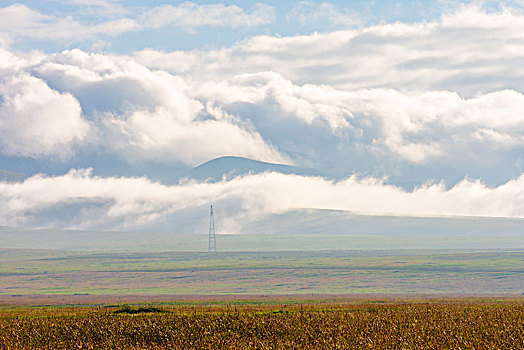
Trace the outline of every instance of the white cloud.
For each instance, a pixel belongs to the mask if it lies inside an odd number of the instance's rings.
[[[156,28],[171,26],[179,27],[190,30],[202,26],[239,27],[254,27],[272,22],[275,16],[273,7],[263,4],[255,4],[252,9],[251,13],[247,13],[241,8],[235,5],[213,4],[200,5],[190,2],[184,2],[178,6],[166,5],[155,7],[145,13],[141,21],[144,25]]]
[[[408,24],[400,22],[321,34],[301,35],[291,37],[259,36],[247,39],[227,49],[191,53],[192,69],[184,65],[184,72],[201,81],[211,80],[218,81],[242,74],[272,71],[298,84],[330,85],[335,88],[345,90],[380,88],[417,91],[438,90],[451,90],[468,97],[501,89],[524,91],[524,69],[521,64],[522,54],[524,50],[524,15],[514,9],[497,12],[488,12],[476,6],[468,6],[446,14],[433,21]],[[166,55],[162,63],[161,53],[157,53],[154,60],[146,61],[146,54],[136,55],[140,62],[179,73],[176,65],[169,65],[170,56]]]
[[[326,126],[335,138],[347,138],[361,150],[378,155],[390,154],[413,163],[426,164],[434,159],[458,159],[477,147],[492,148],[501,151],[522,147],[524,98],[519,89],[496,89],[519,81],[520,67],[513,67],[513,74],[498,73],[508,68],[493,58],[519,57],[518,43],[507,39],[504,35],[520,36],[508,31],[505,21],[518,27],[523,20],[517,13],[487,13],[476,7],[465,7],[457,13],[446,15],[439,21],[417,24],[389,24],[355,30],[295,37],[256,37],[219,51],[162,53],[152,50],[141,51],[132,58],[124,56],[96,55],[74,50],[40,58],[40,62],[32,62],[29,69],[35,71],[53,87],[77,97],[90,117],[97,122],[107,149],[124,155],[165,162],[180,161],[193,165],[220,155],[239,155],[266,161],[285,162],[290,160],[278,149],[283,145],[272,141],[272,135],[255,128],[249,111],[256,109],[263,112],[267,122],[277,126],[292,119],[324,132]],[[462,83],[465,75],[484,74],[494,80],[490,91],[461,95],[461,91],[472,90],[473,83]],[[287,140],[297,149],[304,148],[300,135],[290,135]],[[9,67],[22,60],[4,50]],[[213,11],[238,11],[242,9],[217,6]],[[186,3],[180,7],[187,11],[197,9],[197,5]],[[170,70],[177,74],[148,70],[145,66]],[[481,46],[481,35],[483,40],[495,45],[495,49]],[[465,35],[469,43],[466,51],[461,48],[465,43],[460,34]],[[239,113],[236,106],[240,103],[250,106]],[[464,16],[479,19],[480,23],[462,20]],[[479,59],[485,52],[490,59],[486,62]],[[439,89],[443,85],[450,85],[450,89]],[[478,56],[468,52],[473,47]],[[448,48],[443,42],[452,39]],[[472,24],[478,27],[471,33]]]
[[[346,210],[362,213],[382,215],[387,214],[430,216],[437,215],[456,215],[524,218],[524,175],[492,189],[479,181],[464,180],[448,190],[443,184],[427,185],[411,191],[406,191],[373,178],[360,179],[352,177],[336,182],[314,177],[268,173],[241,177],[217,183],[202,183],[192,182],[169,186],[156,183],[144,178],[103,178],[94,176],[87,170],[73,170],[63,176],[49,177],[40,175],[27,179],[22,184],[0,183],[0,208],[4,214],[0,220],[0,225],[37,225],[52,208],[78,205],[89,210],[78,210],[73,217],[68,217],[68,225],[75,227],[131,228],[153,222],[175,211],[205,205],[208,201],[235,204],[242,209],[232,216],[239,218],[244,215],[253,216],[274,213],[280,213],[293,208],[312,208]]]
[[[67,5],[72,5],[79,8],[74,13],[74,17],[87,18],[96,18],[100,19],[105,18],[114,18],[129,15],[130,10],[122,0],[52,0]]]
[[[370,146],[386,148],[407,160],[418,163],[425,162],[432,158],[444,156],[452,154],[466,143],[481,141],[492,144],[504,143],[506,147],[524,145],[521,141],[524,136],[524,95],[515,91],[507,90],[480,95],[469,99],[463,99],[457,93],[446,91],[435,91],[420,93],[402,92],[390,89],[362,89],[351,91],[337,90],[329,86],[308,84],[299,86],[270,71],[257,74],[243,74],[221,83],[203,83],[195,95],[215,100],[226,106],[241,102],[257,105],[278,105],[284,115],[291,115],[310,125],[316,121],[323,121],[336,133],[341,130],[348,129],[354,134],[366,135],[370,128],[373,133]],[[515,135],[510,143],[505,139],[494,137],[479,137],[478,129],[484,130],[482,135],[505,133],[507,135]]]
[[[373,172],[388,162],[395,163],[395,170],[409,163],[425,167],[442,161],[451,166],[462,165],[465,158],[476,166],[483,166],[486,154],[490,153],[491,160],[508,159],[502,173],[510,173],[510,167],[519,160],[524,134],[524,70],[521,64],[524,48],[524,16],[516,11],[488,12],[476,6],[466,6],[430,22],[381,24],[358,29],[290,37],[262,36],[251,38],[222,50],[161,52],[150,49],[137,52],[133,57],[95,54],[74,50],[50,55],[39,53],[21,55],[1,50],[0,71],[13,75],[19,71],[37,77],[64,96],[74,96],[81,104],[86,118],[91,120],[99,135],[99,148],[132,159],[171,162],[182,161],[191,166],[219,155],[237,155],[274,162],[293,162],[293,152],[315,166],[328,158],[349,173],[364,167],[352,162],[357,158]],[[239,18],[237,22],[231,19],[230,25],[255,25],[261,6],[247,10],[234,6],[184,4],[177,6],[166,5],[166,13],[189,18],[196,16],[194,25],[221,25],[223,19]],[[18,10],[41,23],[56,21],[18,4]],[[179,25],[185,22],[159,21],[159,25]],[[470,173],[465,167],[459,171],[463,175]]]
[[[374,214],[507,216],[524,218],[524,179],[521,168],[524,145],[524,15],[515,11],[488,12],[476,6],[466,6],[430,22],[381,24],[357,29],[290,37],[256,36],[221,50],[161,52],[149,48],[131,56],[88,53],[77,49],[49,55],[41,52],[17,53],[8,49],[11,38],[78,40],[97,39],[93,48],[105,46],[104,36],[150,28],[173,27],[191,30],[204,26],[255,27],[274,21],[273,8],[259,4],[248,10],[236,6],[184,4],[155,7],[144,15],[86,24],[76,18],[42,14],[20,3],[0,9],[0,32],[4,33],[0,51],[0,154],[39,158],[68,158],[81,146],[86,159],[75,159],[75,164],[85,164],[100,154],[130,162],[195,165],[218,156],[233,155],[280,163],[304,159],[321,172],[333,165],[346,175],[361,172],[380,176],[362,178],[352,177],[336,182],[321,178],[276,174],[252,175],[217,183],[186,183],[169,187],[143,178],[97,177],[81,169],[62,176],[35,176],[21,184],[0,183],[0,212],[7,213],[0,224],[38,226],[65,208],[79,208],[75,215],[63,218],[64,226],[117,228],[148,224],[182,209],[197,207],[211,200],[227,202],[241,209],[239,215],[278,213],[291,208],[339,209]],[[409,192],[376,179],[383,174],[424,181],[439,167],[457,169],[459,179],[483,167],[503,179],[503,185],[490,187],[479,181],[465,180],[448,189],[442,184],[424,186]],[[334,8],[323,2],[312,12],[297,12],[304,19],[322,21]],[[113,3],[102,0],[90,4],[102,10]],[[427,171],[418,178],[410,172],[415,168]],[[313,3],[301,3],[302,9],[311,9]],[[89,6],[84,0],[73,0],[80,6]]]
[[[6,49],[0,48],[0,76],[9,74],[14,71],[18,71],[21,68],[27,64],[24,59],[17,56],[12,53]]]
[[[82,117],[79,102],[69,93],[60,93],[49,88],[43,80],[24,74],[14,76],[9,76],[2,78],[0,86],[0,152],[4,154],[29,157],[50,156],[67,157],[72,154],[74,145],[86,138],[90,129],[89,125]]]
[[[65,3],[71,4],[83,7],[98,7],[102,8],[107,11],[108,10],[113,11],[118,8],[119,9],[121,8],[120,3],[121,5],[121,0],[64,0]]]
[[[154,7],[139,14],[132,15],[132,9],[128,9],[130,13],[117,4],[105,1],[88,2],[81,0],[71,2],[80,6],[88,6],[88,8],[97,8],[95,14],[99,21],[84,23],[71,15],[63,16],[58,16],[41,13],[22,4],[18,3],[0,9],[0,33],[11,39],[29,38],[42,40],[51,39],[57,39],[72,42],[80,42],[87,39],[95,39],[101,36],[116,36],[123,33],[143,30],[149,28],[161,28],[167,26],[179,27],[190,31],[203,26],[215,26],[236,28],[241,27],[254,27],[272,22],[274,18],[274,9],[268,5],[260,4],[254,5],[250,13],[235,5],[200,5],[190,2],[184,2],[178,6],[166,5]],[[131,16],[108,20],[106,18],[126,14]]]
[[[118,19],[91,25],[83,24],[69,16],[62,18],[44,14],[31,9],[22,4],[14,4],[8,7],[0,8],[0,32],[7,34],[12,38],[54,39],[60,39],[73,41],[77,41],[101,35],[117,35],[126,32],[137,30],[141,27],[135,20],[126,18]]]
[[[141,110],[135,111],[128,116],[118,116],[112,117],[105,115],[101,121],[113,139],[109,145],[124,154],[130,159],[154,160],[167,163],[178,161],[195,166],[210,159],[228,155],[241,156],[257,160],[280,163],[289,163],[288,159],[280,154],[276,149],[267,144],[257,132],[251,132],[243,128],[235,119],[219,110],[206,109],[215,118],[206,120],[184,120],[187,115],[180,114],[176,111],[159,108],[154,111]]]
[[[402,159],[421,164],[440,158],[462,158],[467,150],[482,145],[503,151],[523,146],[524,128],[524,95],[514,90],[503,90],[464,98],[452,91],[413,92],[379,88],[349,90],[336,88],[330,85],[298,84],[280,74],[271,71],[233,76],[223,81],[210,80],[202,82],[190,75],[174,76],[162,71],[151,71],[129,57],[86,53],[79,50],[66,51],[53,55],[36,54],[32,57],[21,58],[3,49],[6,73],[27,70],[35,73],[54,88],[78,98],[98,131],[102,148],[138,160],[149,159],[167,163],[180,161],[192,165],[223,155],[234,155],[272,162],[292,162],[272,140],[272,135],[255,129],[248,109],[239,114],[234,107],[241,102],[264,112],[266,121],[277,126],[293,119],[321,132],[327,127],[336,139],[346,137],[363,151],[378,154],[394,154]],[[190,65],[198,57],[174,54],[172,64]],[[301,135],[290,134],[287,139],[301,148]],[[161,53],[150,51],[153,60],[160,58]],[[503,139],[493,135],[507,135]],[[150,52],[141,52],[146,57]]]
[[[197,58],[197,54],[193,52],[177,51],[169,53],[164,53],[150,49],[146,49],[135,53],[134,58],[140,63],[153,69],[159,69],[172,72],[183,73],[195,66]]]
[[[112,45],[110,42],[102,40],[98,40],[91,45],[91,51],[98,52],[111,47]]]
[[[4,140],[3,153],[27,156],[46,155],[59,152],[60,141],[55,144],[49,140],[58,140],[60,135],[64,144],[81,143],[87,130],[64,123],[63,127],[70,126],[69,132],[50,121],[71,118],[81,113],[80,107],[73,95],[77,97],[97,134],[91,135],[89,147],[125,156],[131,162],[151,160],[169,164],[181,162],[194,166],[213,158],[225,155],[241,156],[268,162],[289,163],[289,159],[270,144],[244,120],[227,113],[211,103],[203,103],[190,96],[190,88],[183,79],[160,71],[151,71],[125,56],[111,56],[99,54],[88,54],[79,50],[74,50],[52,55],[44,55],[40,60],[18,63],[15,56],[9,60],[13,63],[5,68],[13,73],[26,70],[38,75],[40,80],[25,73],[25,79],[41,88],[46,87],[56,98],[56,104],[42,92],[42,102],[36,102],[28,97],[22,98],[16,91],[23,88],[5,85],[4,130],[18,136]],[[36,138],[28,133],[21,123],[26,123],[22,116],[36,125],[35,120],[46,121],[53,130],[38,128],[46,135]],[[32,144],[22,151],[16,151],[16,139],[24,140],[26,145],[32,140]],[[37,148],[38,142],[45,142],[49,147]],[[64,93],[50,90],[44,82]],[[17,112],[12,110],[16,98]]]
[[[509,133],[498,132],[494,130],[490,129],[479,129],[472,135],[481,142],[486,142],[492,144],[494,147],[498,147],[506,149],[510,149],[516,146],[520,145],[524,145],[524,136],[520,135],[516,136]]]
[[[345,9],[340,9],[331,4],[325,2],[317,3],[310,1],[300,1],[285,18],[290,22],[294,22],[304,27],[310,27],[313,25],[317,28],[320,26],[328,29],[335,28],[350,28],[361,24],[358,14],[352,11]]]

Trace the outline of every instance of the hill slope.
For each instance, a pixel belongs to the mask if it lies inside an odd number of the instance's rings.
[[[241,175],[250,174],[254,174],[271,171],[286,174],[315,175],[315,171],[311,169],[306,169],[288,165],[263,162],[241,157],[229,156],[225,156],[208,161],[196,167],[186,174],[186,177],[197,180],[214,182],[222,180],[224,177],[231,178]]]
[[[225,229],[222,225],[222,216],[217,216],[216,224],[218,235],[217,244],[220,251],[306,251],[329,250],[382,250],[421,249],[524,249],[524,220],[520,219],[455,217],[451,218],[435,218],[368,216],[358,215],[346,212],[322,210],[294,210],[278,215],[270,215],[244,224],[235,234],[224,235]],[[66,230],[45,229],[41,230],[0,227],[0,248],[39,249],[57,249],[95,251],[207,251],[207,234],[206,213],[201,220],[194,214],[163,225],[164,232],[121,232]]]

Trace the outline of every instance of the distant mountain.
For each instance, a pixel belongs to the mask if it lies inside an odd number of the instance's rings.
[[[197,180],[214,182],[215,181],[220,181],[224,177],[229,179],[241,175],[250,174],[254,174],[271,171],[286,174],[313,175],[320,175],[316,170],[303,168],[287,165],[263,162],[241,157],[230,156],[226,156],[211,160],[200,165],[188,172],[185,177]]]
[[[224,156],[206,162],[194,168],[183,175],[179,178],[187,178],[202,181],[215,182],[220,181],[224,178],[229,179],[242,175],[263,173],[264,172],[276,172],[284,174],[293,174],[307,176],[319,176],[333,180],[339,180],[347,178],[353,174],[351,171],[342,171],[331,164],[326,164],[319,168],[306,168],[282,164],[271,163],[254,160],[248,158],[232,156]],[[421,182],[411,181],[390,181],[392,185],[411,191],[416,187],[421,185]]]

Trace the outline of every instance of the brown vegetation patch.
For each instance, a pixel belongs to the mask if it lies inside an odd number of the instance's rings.
[[[140,307],[128,307],[138,312],[113,312],[108,307],[8,308],[0,309],[0,349],[7,349],[191,349],[520,349],[524,348],[524,303],[522,299],[510,300],[465,299],[425,300],[378,300],[318,303],[310,304],[293,304],[285,302],[269,305],[250,304],[240,305],[180,305],[162,306],[163,312],[145,312],[146,308],[157,308],[152,306],[146,306],[139,313]]]

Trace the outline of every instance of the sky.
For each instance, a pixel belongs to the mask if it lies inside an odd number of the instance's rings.
[[[45,0],[16,2],[0,0],[0,170],[30,175],[24,182],[0,181],[0,226],[119,230],[176,230],[176,218],[188,211],[204,211],[211,201],[222,218],[222,231],[241,232],[242,222],[298,208],[345,210],[370,215],[524,217],[524,1],[248,1],[195,1]],[[222,156],[236,156],[308,170],[294,174],[270,172],[224,177],[220,182],[191,178],[191,168]]]

